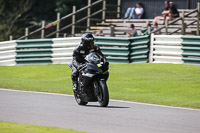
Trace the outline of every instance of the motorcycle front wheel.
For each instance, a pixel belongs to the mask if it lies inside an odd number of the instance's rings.
[[[87,105],[88,102],[81,101],[83,100],[81,99],[79,94],[75,92],[74,91],[74,95],[76,102],[80,105]]]
[[[101,107],[107,107],[109,102],[109,94],[107,85],[105,80],[102,80],[98,83],[100,83],[99,86],[99,95],[97,96],[98,100],[99,103]]]

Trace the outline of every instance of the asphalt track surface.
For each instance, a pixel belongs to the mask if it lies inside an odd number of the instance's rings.
[[[81,106],[77,105],[75,101],[73,96],[60,94],[39,93],[35,92],[16,91],[3,89],[0,89],[0,121],[7,121],[20,123],[25,124],[40,125],[57,127],[71,129],[88,132],[99,133],[200,133],[200,110],[196,109],[177,108],[175,107],[163,106],[130,102],[111,100],[109,106],[105,108],[98,107],[98,103],[91,103],[87,106]]]

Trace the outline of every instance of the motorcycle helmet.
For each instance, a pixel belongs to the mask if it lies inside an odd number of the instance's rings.
[[[91,49],[94,48],[94,38],[92,34],[90,33],[86,33],[82,35],[82,42],[83,46],[87,48],[87,49]]]

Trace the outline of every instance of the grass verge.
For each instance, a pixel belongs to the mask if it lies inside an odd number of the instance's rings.
[[[40,126],[27,125],[14,123],[8,122],[6,122],[0,121],[0,132],[3,133],[82,133],[77,131],[71,130],[70,130],[59,128],[52,127]]]
[[[110,77],[108,81],[108,85],[110,94],[110,98],[115,99],[158,104],[175,106],[196,108],[200,108],[200,66],[196,65],[170,64],[111,64],[110,71]],[[29,65],[26,66],[0,67],[0,87],[7,88],[31,91],[39,91],[48,92],[63,93],[72,94],[71,83],[71,78],[70,76],[71,72],[70,68],[66,65]]]

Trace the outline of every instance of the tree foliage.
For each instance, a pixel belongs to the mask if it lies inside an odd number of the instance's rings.
[[[35,1],[36,0],[0,0],[0,6],[1,4],[0,11],[0,40],[5,40],[7,39],[9,34],[19,29],[15,26],[15,24],[20,17],[31,8]]]
[[[66,15],[72,12],[72,5],[76,5],[78,9],[86,5],[87,4],[87,0],[0,0],[0,41],[7,40],[8,40],[9,36],[9,35],[13,35],[15,39],[18,37],[22,36],[24,33],[24,29],[27,27],[40,25],[42,20],[46,20],[44,21],[49,22],[56,20],[56,14],[57,12],[61,13],[61,17],[62,16]]]

